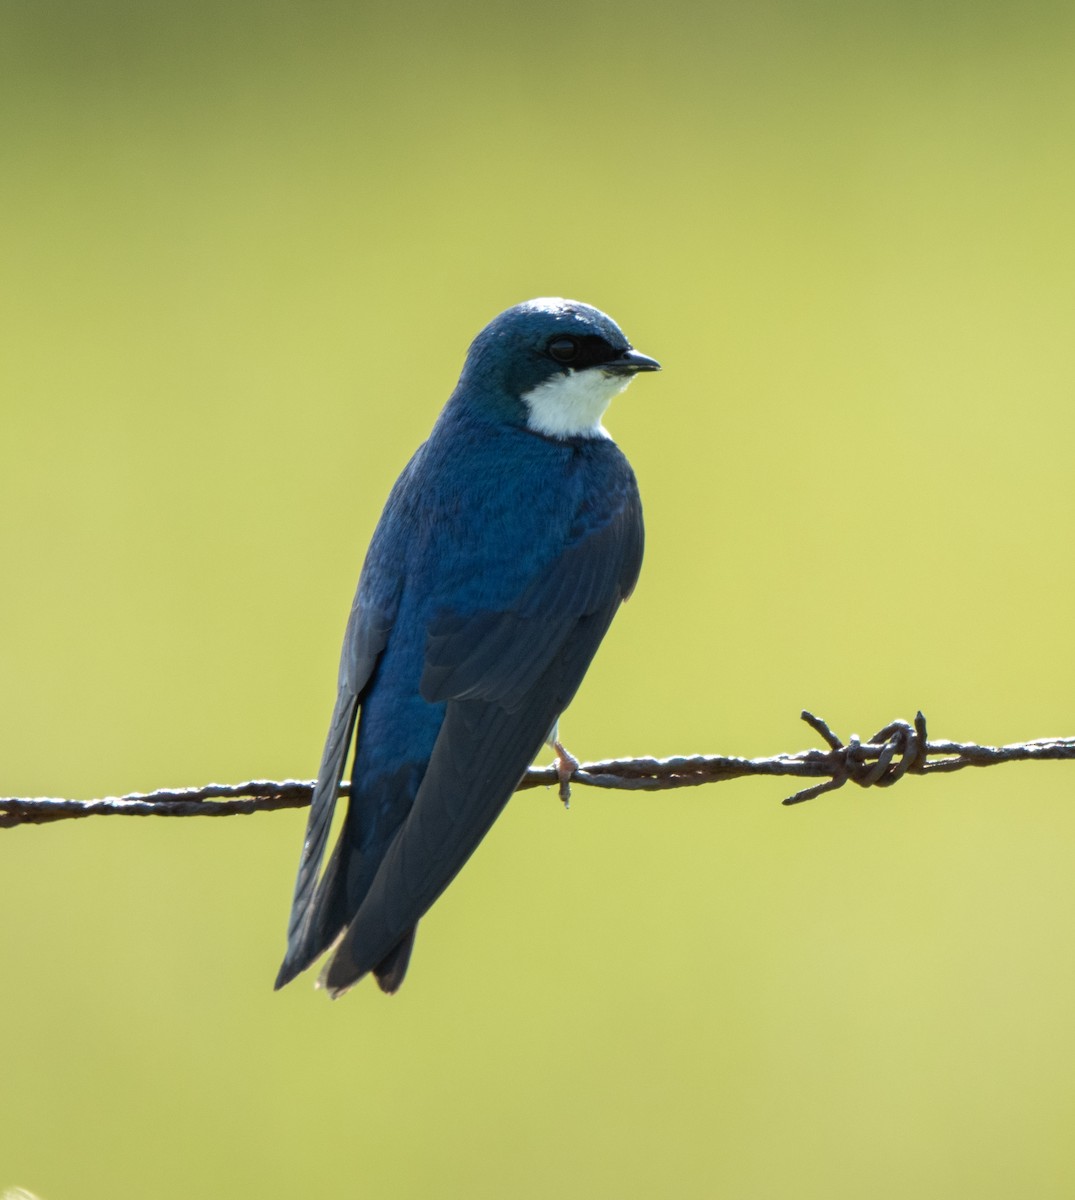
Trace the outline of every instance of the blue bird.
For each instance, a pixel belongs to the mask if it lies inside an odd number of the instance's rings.
[[[320,983],[335,997],[372,971],[383,992],[396,992],[407,971],[417,924],[478,846],[546,740],[566,759],[556,739],[558,717],[569,704],[617,610],[635,586],[643,554],[643,520],[634,472],[600,422],[609,403],[639,372],[660,370],[658,362],[635,351],[614,321],[594,307],[564,299],[535,299],[504,311],[477,336],[469,350],[460,379],[433,428],[395,483],[368,550],[346,630],[339,669],[338,694],[315,787],[289,922],[287,951],[274,986],[280,988],[334,946]],[[357,721],[347,816],[323,877],[318,880],[340,783]]]

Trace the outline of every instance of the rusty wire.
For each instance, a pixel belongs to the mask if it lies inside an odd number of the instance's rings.
[[[853,734],[845,745],[824,720],[804,710],[801,715],[829,747],[758,758],[707,756],[626,759],[584,763],[571,775],[571,783],[606,789],[655,791],[702,785],[751,776],[793,776],[823,780],[784,799],[784,805],[798,804],[839,788],[849,781],[864,787],[889,787],[907,774],[921,775],[1018,761],[1075,759],[1075,738],[1050,738],[999,746],[927,738],[926,719],[920,711],[912,723],[897,719],[863,741]],[[289,780],[281,781],[254,780],[232,785],[215,784],[88,800],[46,797],[0,798],[0,828],[101,815],[152,816],[223,816],[309,806],[314,781]],[[530,768],[520,782],[518,790],[559,784],[556,766]]]

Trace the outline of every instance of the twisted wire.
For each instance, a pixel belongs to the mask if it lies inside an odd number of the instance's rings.
[[[797,805],[852,783],[864,788],[892,786],[907,774],[924,775],[1019,761],[1064,760],[1075,759],[1075,738],[1048,738],[999,746],[928,738],[925,716],[919,711],[913,722],[894,720],[864,741],[852,734],[845,744],[822,718],[804,710],[800,717],[821,736],[827,747],[765,757],[705,756],[618,759],[580,764],[570,775],[570,783],[604,789],[658,791],[716,783],[749,776],[792,776],[824,780],[787,796],[784,805]],[[252,781],[234,784],[215,784],[85,800],[50,797],[0,797],[0,828],[97,816],[226,816],[309,806],[314,780]],[[519,783],[518,790],[561,784],[556,766],[530,768]]]

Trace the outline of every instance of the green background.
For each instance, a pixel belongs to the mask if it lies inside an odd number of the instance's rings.
[[[1072,733],[1075,374],[1075,9],[1022,3],[612,4],[40,3],[5,8],[0,39],[0,671],[0,793],[80,796],[315,772],[332,701],[339,641],[363,551],[390,484],[451,390],[469,340],[499,309],[532,295],[567,294],[606,308],[665,372],[638,380],[607,417],[640,476],[650,538],[643,577],[561,729],[575,754],[777,753],[818,743],[796,716],[804,705],[860,735],[922,706],[936,736],[995,742]],[[891,792],[848,791],[787,811],[781,781],[749,781],[659,796],[578,791],[567,815],[550,790],[521,794],[422,928],[407,986],[391,1001],[366,984],[335,1005],[302,981],[272,994],[305,815],[295,812],[222,820],[99,820],[0,832],[1,1180],[51,1200],[318,1195],[517,1197],[1068,1197],[1074,1192],[1075,766],[1044,763],[903,782]]]

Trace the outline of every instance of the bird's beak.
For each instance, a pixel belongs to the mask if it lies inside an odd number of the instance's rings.
[[[617,358],[601,364],[600,370],[613,374],[632,375],[639,372],[661,370],[660,364],[655,360],[633,349],[629,348]]]

